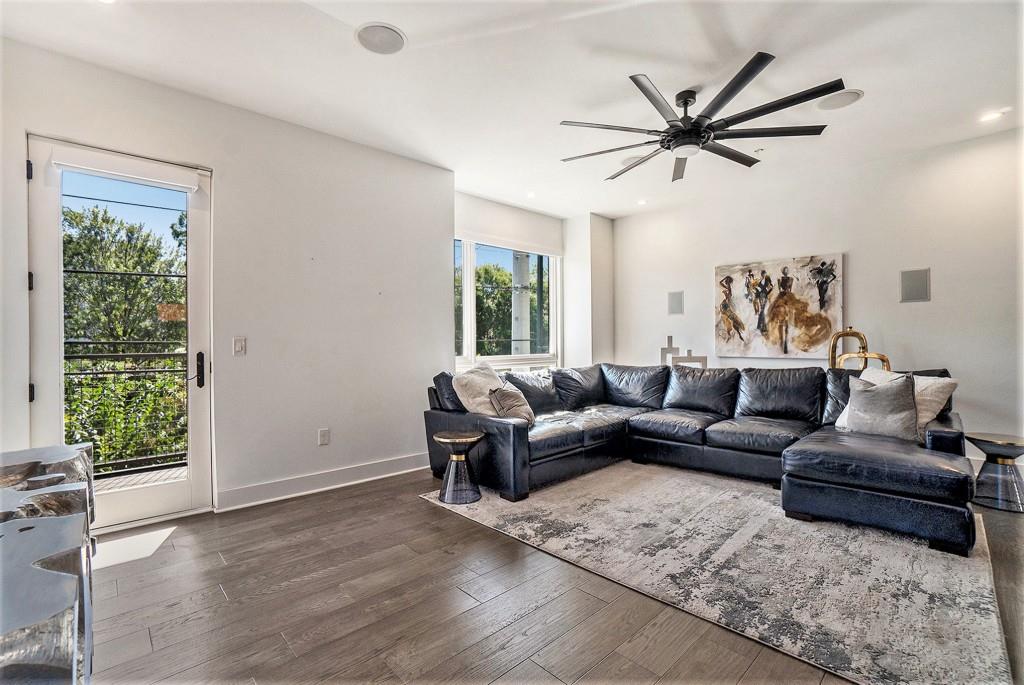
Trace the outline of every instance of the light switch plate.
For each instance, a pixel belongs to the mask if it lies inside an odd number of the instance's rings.
[[[317,442],[318,446],[327,446],[330,442],[330,430],[325,428],[323,429],[319,429],[317,435]]]
[[[246,337],[233,337],[233,356],[245,356],[247,344]]]

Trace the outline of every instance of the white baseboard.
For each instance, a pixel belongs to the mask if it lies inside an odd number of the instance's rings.
[[[282,480],[260,483],[222,491],[216,494],[215,511],[219,513],[314,493],[404,473],[429,467],[428,453],[418,453],[304,475]]]

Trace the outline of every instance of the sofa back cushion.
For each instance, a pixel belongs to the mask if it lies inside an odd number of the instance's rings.
[[[825,395],[824,410],[822,420],[823,425],[834,424],[849,402],[849,378],[858,377],[862,371],[850,369],[837,369],[831,368],[826,370]]]
[[[605,394],[604,379],[599,364],[588,367],[561,369],[554,369],[551,374],[553,382],[562,405],[566,410],[574,410],[584,406],[605,402]]]
[[[681,366],[670,367],[668,383],[663,403],[663,408],[675,408],[716,413],[730,417],[734,411],[740,375],[739,369],[731,368],[703,369]]]
[[[517,388],[522,392],[534,413],[538,415],[562,410],[563,408],[550,373],[546,372],[516,372],[510,371],[505,374],[506,381]]]
[[[756,416],[799,420],[815,423],[820,421],[824,371],[818,367],[780,369],[748,368],[742,370],[739,384],[735,416]]]
[[[450,372],[445,371],[436,375],[433,379],[434,388],[436,392],[440,408],[447,411],[458,411],[465,412],[466,408],[459,399],[453,387],[453,381],[454,375]]]
[[[661,408],[666,388],[668,373],[668,366],[629,366],[609,364],[602,364],[601,368],[604,378],[607,401],[612,404],[629,407]]]

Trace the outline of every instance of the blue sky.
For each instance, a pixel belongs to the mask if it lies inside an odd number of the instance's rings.
[[[175,244],[168,227],[177,221],[179,214],[187,209],[187,194],[183,192],[76,172],[66,171],[62,175],[63,206],[76,210],[95,206],[106,207],[110,213],[130,223],[140,223],[161,238],[168,253]]]

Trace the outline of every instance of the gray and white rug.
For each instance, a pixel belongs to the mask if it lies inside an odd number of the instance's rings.
[[[996,602],[989,552],[980,517],[978,543],[969,559],[929,549],[923,541],[864,527],[822,522],[807,523],[786,518],[779,504],[779,493],[766,485],[670,467],[624,462],[530,494],[529,499],[511,504],[487,489],[478,503],[458,506],[440,504],[435,491],[422,496],[457,513],[601,575],[845,677],[861,683],[1009,683],[1011,678]]]

